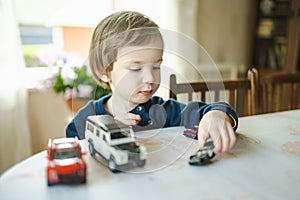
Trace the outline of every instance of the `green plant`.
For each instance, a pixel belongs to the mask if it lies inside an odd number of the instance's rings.
[[[65,99],[72,99],[76,98],[89,99],[97,99],[101,97],[110,93],[110,90],[99,86],[93,78],[91,73],[86,65],[82,65],[82,60],[76,53],[72,53],[66,52],[59,48],[52,45],[46,47],[41,49],[37,52],[37,56],[41,65],[47,66],[54,69],[54,73],[45,82],[46,87],[52,88],[55,93],[62,94],[64,95]]]
[[[79,67],[71,67],[67,66],[59,67],[57,71],[53,76],[48,79],[49,83],[47,84],[50,85],[55,93],[62,93],[66,99],[76,98],[93,99],[97,99],[101,97],[110,93],[111,91],[102,87],[97,84],[90,73],[88,73],[88,69],[86,65]]]

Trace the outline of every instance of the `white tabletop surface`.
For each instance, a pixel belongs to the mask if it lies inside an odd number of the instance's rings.
[[[93,158],[87,153],[84,158],[87,162],[88,168],[87,183],[82,185],[56,185],[51,187],[47,187],[46,168],[47,162],[45,150],[29,158],[7,170],[0,178],[0,200],[25,199],[80,199],[84,200],[133,199],[223,199],[300,199],[300,110],[246,117],[241,117],[238,129],[238,140],[234,148],[229,152],[217,155],[211,165],[198,167],[188,165],[189,156],[197,151],[197,142],[182,135],[183,127],[161,129],[137,133],[138,141],[146,146],[148,150],[148,159],[144,168],[135,168],[130,171],[116,174],[111,173],[108,168]]]

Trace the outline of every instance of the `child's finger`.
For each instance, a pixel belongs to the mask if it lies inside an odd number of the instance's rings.
[[[229,127],[228,125],[227,129],[230,140],[229,149],[230,149],[235,145],[236,141],[236,134],[230,125]]]
[[[141,119],[140,115],[135,114],[131,113],[127,113],[126,115],[126,119],[131,120],[133,120],[140,121]]]
[[[226,129],[225,130],[225,126],[224,129],[220,130],[221,132],[222,141],[222,145],[221,152],[225,152],[229,149],[230,139],[228,135],[228,133]]]
[[[115,117],[115,119],[123,123],[124,124],[128,125],[129,126],[134,126],[138,124],[138,121],[136,120],[127,119],[123,118]]]
[[[211,137],[214,143],[214,153],[220,153],[222,151],[222,147],[223,147],[221,134],[217,133],[213,133],[215,134],[211,134]]]
[[[236,138],[234,130],[232,128],[231,123],[225,121],[224,127],[221,129],[220,130],[221,137],[222,141],[222,147],[221,152],[225,152],[232,148],[234,145],[236,141]]]
[[[134,126],[137,125],[141,119],[140,115],[132,114],[133,113],[129,113],[125,116],[127,116],[126,119],[129,120],[129,121],[133,127]]]
[[[203,147],[207,139],[210,137],[209,132],[200,126],[199,125],[198,132],[198,136],[197,134],[198,139],[198,143],[200,148]]]
[[[141,119],[142,118],[138,115],[130,113],[126,113],[126,114],[115,116],[115,119],[120,121],[125,124],[129,126],[134,126],[138,124]]]

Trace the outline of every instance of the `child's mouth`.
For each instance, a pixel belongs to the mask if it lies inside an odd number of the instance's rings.
[[[144,91],[140,91],[141,94],[146,95],[150,95],[152,92],[152,90],[146,90]]]

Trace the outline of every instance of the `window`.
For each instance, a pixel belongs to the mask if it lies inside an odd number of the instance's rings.
[[[87,129],[93,133],[94,132],[94,128],[89,122],[87,125]]]
[[[37,56],[39,50],[44,48],[53,43],[53,32],[52,28],[43,27],[27,26],[20,26],[19,28],[22,45],[22,49],[26,66],[27,67],[46,67],[46,65],[41,62]]]
[[[112,140],[117,139],[126,138],[126,135],[124,135],[124,132],[114,132],[116,133],[111,133],[111,138]]]
[[[147,15],[163,27],[165,22],[170,20],[164,19],[165,12],[161,8],[165,7],[169,9],[169,3],[162,3],[156,0],[146,2],[138,0],[96,0],[86,2],[79,0],[72,1],[72,6],[70,6],[70,2],[66,0],[61,1],[57,0],[48,1],[30,0],[29,2],[25,1],[19,1],[15,4],[16,18],[19,24],[19,28],[26,68],[24,76],[25,81],[24,84],[27,89],[45,88],[45,82],[53,73],[53,69],[42,63],[37,56],[38,51],[48,46],[53,46],[65,52],[80,54],[78,56],[85,62],[88,55],[91,34],[93,30],[100,21],[102,19],[110,14],[119,10],[136,10]],[[77,15],[84,10],[90,10],[83,15]],[[170,19],[174,17],[171,15]]]

